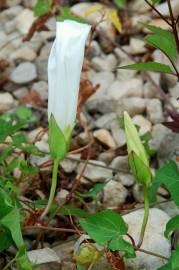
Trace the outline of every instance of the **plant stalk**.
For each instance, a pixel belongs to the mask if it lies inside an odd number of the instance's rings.
[[[59,159],[55,159],[54,162],[52,177],[52,183],[51,187],[50,194],[47,206],[46,207],[40,218],[41,222],[44,218],[48,213],[50,208],[51,208],[55,195],[57,184],[58,169],[59,165]]]
[[[148,193],[148,189],[145,185],[144,190],[144,214],[143,221],[140,234],[139,241],[137,245],[137,248],[140,248],[143,242],[144,237],[147,224],[149,216],[149,202]]]

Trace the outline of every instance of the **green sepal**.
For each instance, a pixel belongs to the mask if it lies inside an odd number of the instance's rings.
[[[59,161],[64,159],[68,150],[70,143],[70,138],[67,142],[63,133],[59,127],[53,115],[51,115],[49,122],[49,145],[51,157],[55,160],[56,159],[60,160]]]
[[[134,151],[130,152],[128,156],[129,158],[129,164],[136,179],[138,183],[139,183],[147,187],[150,185],[152,177],[151,171],[149,166],[146,165],[139,157]]]

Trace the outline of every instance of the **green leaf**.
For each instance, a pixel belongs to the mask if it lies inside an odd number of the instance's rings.
[[[11,211],[5,216],[0,220],[0,224],[4,226],[4,227],[10,231],[12,238],[17,247],[19,248],[24,245],[24,244],[21,232],[20,219],[20,214],[18,209],[16,208],[15,208]]]
[[[16,113],[19,119],[22,120],[26,121],[30,121],[34,120],[34,116],[31,109],[26,107],[27,106],[21,106],[16,109]]]
[[[11,236],[11,235],[8,230],[3,230],[5,231],[0,232],[0,253],[3,251],[7,249],[12,245],[13,245],[13,240]]]
[[[29,166],[26,160],[21,160],[19,165],[19,169],[25,174],[34,174],[38,173],[38,168],[34,166]]]
[[[147,63],[143,63],[133,64],[125,66],[119,67],[121,69],[138,70],[139,71],[151,71],[164,73],[173,74],[173,72],[171,68],[170,67],[170,66],[156,62],[145,62]]]
[[[173,61],[175,58],[177,54],[176,46],[175,49],[172,45],[170,40],[162,36],[157,35],[153,34],[154,35],[150,35],[145,38],[145,41],[149,44],[155,47],[156,48],[160,49],[169,59]]]
[[[32,270],[34,269],[33,265],[34,267],[34,263],[30,262],[30,260],[28,259],[26,250],[24,244],[19,250],[16,256],[17,269],[18,268],[20,270]],[[36,270],[40,270],[39,268],[35,268]]]
[[[57,20],[60,21],[68,20],[72,20],[82,23],[86,23],[86,22],[83,18],[76,16],[71,12],[70,8],[69,8],[65,6],[61,7],[60,8],[60,16],[57,17]]]
[[[168,238],[170,234],[179,228],[179,215],[176,216],[170,219],[166,225],[166,228],[164,233],[165,237],[166,237]]]
[[[98,183],[94,185],[95,186],[88,191],[90,192],[84,193],[76,192],[76,193],[79,197],[84,198],[96,197],[100,191],[101,192],[104,188],[105,186],[109,181],[104,182],[106,183]]]
[[[158,270],[179,270],[179,246],[177,246],[175,251],[173,252],[172,253],[172,254],[167,264],[157,269]]]
[[[174,36],[170,31],[163,29],[159,27],[157,27],[153,25],[142,23],[140,23],[141,25],[149,30],[155,34],[159,36],[165,37],[167,39],[172,43],[172,47],[176,47],[176,44]]]
[[[77,270],[86,270],[79,264],[77,264]]]
[[[64,135],[58,126],[54,117],[51,115],[49,122],[49,143],[50,151],[51,155],[54,160],[56,159],[63,160],[65,157],[68,150],[68,144],[65,139]]]
[[[37,0],[37,2],[33,9],[35,17],[36,16],[41,16],[48,12],[50,9],[52,4],[52,0]]]
[[[154,202],[156,199],[156,194],[159,187],[159,186],[164,185],[170,193],[172,199],[178,207],[179,203],[179,195],[178,197],[179,191],[179,171],[176,163],[172,160],[165,162],[164,166],[157,170],[156,174],[153,180],[150,190],[151,201]]]
[[[68,204],[66,205],[65,205],[61,208],[60,209],[59,214],[62,215],[69,215],[79,217],[81,218],[86,217],[90,214],[85,211],[79,208],[73,207],[72,205]]]
[[[0,219],[4,218],[14,207],[15,205],[15,203],[8,193],[6,192],[1,188],[0,189],[0,210],[1,208],[0,213]]]
[[[120,9],[123,8],[126,3],[126,0],[114,0],[115,5]]]
[[[100,245],[104,246],[108,245],[112,250],[117,250],[126,251],[130,253],[131,251],[132,250],[126,248],[126,245],[124,245],[124,241],[122,237],[122,235],[126,234],[128,229],[127,226],[121,216],[111,210],[104,210],[104,211],[94,214],[89,215],[87,218],[80,219],[80,224],[83,229],[88,233],[90,237]]]
[[[0,118],[0,143],[3,143],[5,140],[7,136],[11,135],[13,129],[12,126],[11,122],[8,122],[3,119]]]
[[[154,4],[156,4],[160,3],[161,0],[152,0],[150,1]]]

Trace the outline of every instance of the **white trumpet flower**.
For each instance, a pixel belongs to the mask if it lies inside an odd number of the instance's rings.
[[[49,141],[52,157],[56,158],[57,154],[57,150],[61,152],[61,160],[62,158],[62,152],[66,152],[64,144],[69,145],[71,134],[75,123],[78,99],[80,80],[80,76],[83,62],[85,45],[91,27],[88,25],[69,20],[65,20],[64,22],[56,22],[56,37],[50,53],[48,64],[48,82],[49,86],[48,105],[49,133]],[[53,130],[59,128],[58,134]]]

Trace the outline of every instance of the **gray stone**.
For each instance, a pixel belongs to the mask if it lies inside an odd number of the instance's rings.
[[[139,127],[139,131],[140,135],[144,135],[146,133],[151,131],[152,127],[151,122],[149,121],[141,115],[136,115],[132,118],[132,122]]]
[[[101,49],[97,41],[93,40],[90,44],[90,45],[88,53],[89,58],[94,58],[92,57],[99,56],[101,53]]]
[[[37,69],[38,76],[39,80],[43,81],[47,81],[47,60],[43,60],[38,57],[37,57],[35,62]]]
[[[113,121],[111,124],[110,129],[115,142],[116,142],[116,144],[120,147],[124,146],[126,143],[126,138],[124,130],[121,128],[120,127],[117,121]]]
[[[116,109],[118,114],[120,114],[126,111],[131,115],[129,116],[135,116],[135,115],[144,113],[146,108],[146,100],[142,98],[138,97],[127,97],[129,98],[124,98],[119,101],[118,102]]]
[[[151,208],[148,223],[146,229],[143,243],[141,247],[143,249],[162,255],[166,257],[170,257],[171,249],[171,245],[168,239],[167,240],[164,236],[165,227],[170,218],[165,212],[156,208]],[[137,257],[133,259],[127,259],[126,262],[127,269],[134,270],[132,269],[143,270],[152,270],[157,269],[166,263],[165,260],[158,257],[151,256],[151,255],[140,252],[135,252],[137,253]],[[124,220],[128,225],[128,232],[134,239],[136,243],[139,241],[139,236],[144,213],[143,209],[138,210],[123,216]],[[130,240],[127,237],[126,240]]]
[[[134,185],[135,181],[134,176],[130,174],[124,173],[118,173],[116,178],[121,182],[123,186],[128,187],[130,187]]]
[[[114,81],[106,94],[107,94],[110,100],[111,97],[111,99],[118,100],[122,98],[134,96],[138,97],[142,97],[143,95],[143,85],[142,80],[137,78],[135,78],[125,81]]]
[[[90,160],[90,163],[92,163],[95,165],[88,164],[84,173],[83,176],[90,180],[94,182],[103,181],[112,178],[112,171],[107,168],[105,163],[100,161],[92,160]],[[77,171],[79,175],[83,169],[84,165],[85,164],[79,164]],[[100,167],[101,166],[103,167]]]
[[[130,168],[129,169],[128,156],[118,156],[114,158],[111,163],[110,166],[111,167],[122,172],[129,172]]]
[[[78,164],[78,159],[79,160],[80,160],[80,156],[82,155],[78,154],[72,155],[73,154],[69,155],[66,157],[68,158],[60,162],[60,164],[63,169],[66,173],[72,173],[76,168]],[[71,159],[76,159],[77,161],[73,160]]]
[[[157,9],[165,16],[169,16],[170,14],[169,15],[169,11],[168,7],[167,2],[165,4],[165,2],[161,4],[156,6]],[[178,0],[171,0],[171,5],[173,10],[174,16],[176,16],[177,18],[179,11],[179,4]]]
[[[176,160],[176,156],[178,155],[179,151],[179,138],[178,134],[172,132],[172,131],[160,124],[158,124],[154,126],[152,130],[152,139],[150,142],[150,147],[156,149],[157,151],[157,155],[160,162],[162,164],[167,160],[172,159]]]
[[[58,257],[54,250],[53,250],[49,248],[44,248],[42,249],[33,250],[28,252],[27,251],[27,255],[30,261],[33,262],[42,269],[45,270],[49,269],[49,266],[51,270],[58,270],[60,269],[61,261],[60,257]]]
[[[20,84],[24,84],[32,81],[37,78],[36,66],[32,63],[28,62],[24,62],[24,63],[19,64],[12,72],[10,76],[10,79],[15,83]]]
[[[117,65],[117,61],[115,56],[112,54],[110,54],[106,56],[102,58],[103,57],[96,57],[92,58],[91,63],[92,67],[97,71],[108,71],[110,72],[115,71]]]
[[[147,115],[149,119],[153,124],[160,123],[164,121],[163,111],[162,108],[162,104],[160,100],[158,99],[151,99],[147,101],[146,107],[147,111]]]
[[[116,114],[114,113],[108,113],[110,114],[105,114],[103,115],[95,121],[95,126],[98,128],[102,128],[109,129],[111,125],[111,123],[115,118],[116,120]]]
[[[147,81],[144,85],[144,98],[160,98],[160,95],[156,87],[149,81]]]
[[[13,30],[14,32],[16,28],[13,20],[11,21],[9,21],[4,24],[4,28],[6,33],[9,34],[13,32]]]
[[[112,180],[105,185],[104,189],[103,193],[104,191],[103,203],[105,207],[110,208],[115,208],[120,206],[124,203],[125,203],[128,193],[127,189],[119,182]]]
[[[120,81],[127,81],[133,78],[134,78],[134,77],[137,73],[137,71],[135,70],[122,69],[118,68],[117,71],[117,79]],[[133,63],[130,59],[126,59],[125,57],[125,59],[121,61],[119,67],[122,67],[130,64],[134,64]]]

